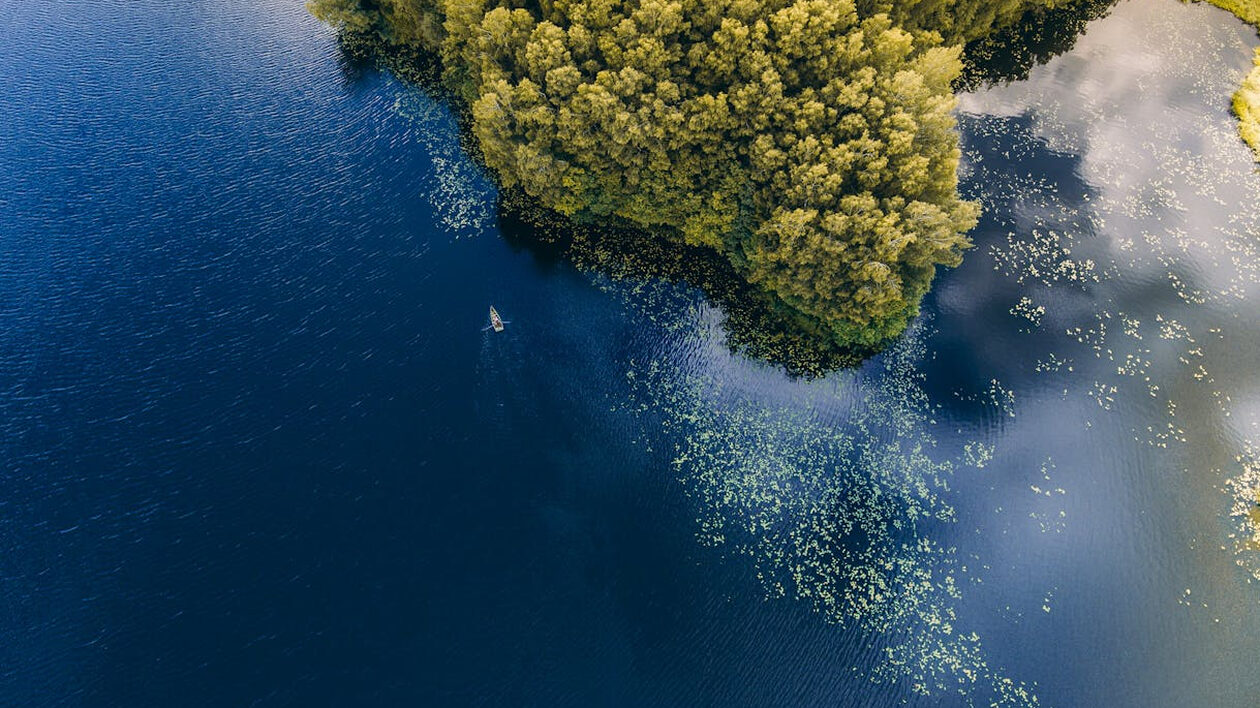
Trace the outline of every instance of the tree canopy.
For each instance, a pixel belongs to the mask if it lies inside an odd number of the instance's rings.
[[[521,190],[547,207],[578,220],[622,220],[720,251],[745,278],[771,294],[802,328],[845,345],[875,346],[904,330],[939,265],[957,265],[979,209],[957,196],[958,149],[951,84],[960,74],[960,44],[1053,0],[923,0],[916,2],[853,0],[312,0],[311,9],[319,18],[352,31],[374,31],[392,42],[423,46],[441,57],[445,83],[470,107],[471,127],[486,161],[506,187]]]

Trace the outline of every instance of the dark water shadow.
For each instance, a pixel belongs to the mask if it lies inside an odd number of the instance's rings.
[[[1089,23],[1108,14],[1118,0],[1078,0],[1067,5],[1052,9],[1037,9],[1029,12],[1017,23],[967,45],[963,54],[963,73],[954,83],[955,92],[973,91],[983,87],[1027,79],[1033,68],[1071,50]]]
[[[748,283],[723,255],[704,247],[686,245],[668,236],[624,224],[590,224],[579,222],[547,209],[520,191],[501,190],[498,205],[498,224],[504,239],[513,249],[529,252],[543,265],[564,263],[617,280],[664,280],[697,288],[722,311],[725,342],[730,351],[781,366],[790,377],[817,377],[839,369],[856,367],[880,350],[845,348],[810,333],[794,320],[795,315],[771,295]]]

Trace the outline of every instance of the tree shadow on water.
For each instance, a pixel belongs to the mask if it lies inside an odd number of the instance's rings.
[[[704,247],[686,245],[667,234],[654,233],[622,224],[588,223],[574,220],[547,209],[520,191],[500,190],[497,219],[504,239],[511,247],[531,253],[544,262],[566,262],[581,270],[599,273],[615,280],[664,280],[697,288],[722,311],[726,345],[734,352],[782,367],[792,377],[814,378],[836,370],[857,366],[880,350],[844,348],[812,332],[772,296],[746,281],[722,255]]]
[[[1077,0],[1066,5],[1051,9],[1042,8],[1030,11],[1018,22],[966,45],[963,56],[963,74],[954,82],[954,90],[960,92],[976,91],[986,86],[1002,84],[1028,79],[1033,68],[1071,50],[1089,23],[1106,16],[1118,0]]]

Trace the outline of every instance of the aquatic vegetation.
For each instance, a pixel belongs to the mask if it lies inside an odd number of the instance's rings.
[[[1149,125],[1120,110],[1112,97],[1082,96],[1082,106],[1063,106],[1037,95],[1034,86],[1011,107],[965,96],[967,132],[994,140],[1000,155],[969,144],[962,171],[973,198],[997,214],[998,236],[983,256],[1007,282],[997,309],[1019,319],[1020,335],[1045,346],[1021,363],[1063,387],[1063,397],[1082,396],[1102,416],[1148,404],[1150,415],[1132,428],[1135,446],[1164,449],[1193,443],[1195,430],[1182,421],[1201,412],[1186,403],[1198,397],[1210,404],[1206,414],[1228,418],[1234,409],[1221,371],[1212,364],[1213,345],[1258,280],[1254,185],[1230,182],[1221,151],[1239,145],[1216,115],[1189,113],[1174,124],[1151,110]],[[833,622],[860,628],[886,651],[877,675],[906,681],[921,693],[985,693],[1014,702],[1035,702],[1030,689],[989,668],[978,636],[961,630],[957,604],[969,574],[941,532],[955,517],[946,493],[954,474],[991,472],[1004,455],[990,439],[969,440],[950,450],[940,449],[918,372],[923,340],[914,332],[863,373],[847,372],[826,381],[800,382],[802,406],[762,401],[716,373],[678,376],[666,360],[633,366],[628,377],[642,387],[633,408],[660,416],[676,438],[674,470],[697,505],[699,538],[707,545],[750,562],[768,596],[796,598]],[[595,212],[602,208],[614,218],[638,197],[618,182],[568,213],[523,218],[531,235],[516,242],[541,251],[537,234],[630,303],[675,297],[685,308],[650,307],[654,324],[684,335],[717,318],[675,288],[655,288],[657,279],[685,281],[718,294],[732,340],[747,330],[750,353],[772,349],[761,336],[783,312],[746,285],[741,271],[697,230],[691,239],[662,240],[642,231],[619,233]],[[530,151],[531,135],[560,136],[552,115],[573,106],[526,93],[520,105],[506,106],[528,82],[542,88],[556,65],[534,78],[514,61],[545,62],[570,46],[534,20],[510,11],[498,15],[511,55],[488,53],[500,66],[495,96],[482,109],[511,121],[498,159],[535,167],[551,164]],[[1238,523],[1238,564],[1255,569],[1256,487],[1247,468],[1232,481],[1222,517]],[[1064,532],[1069,483],[1052,482],[1049,459],[1024,492],[1037,501],[1026,516],[1042,534]],[[1072,165],[1105,189],[1078,194],[1054,178],[1005,167],[1044,151],[1092,157]],[[650,166],[672,166],[650,144],[668,138],[652,122],[622,123],[615,111],[608,120]],[[986,408],[986,420],[997,429],[1015,416],[1016,392],[993,378],[987,389],[966,399]],[[1119,124],[1133,142],[1091,152],[1099,131]],[[1176,74],[1177,84],[1205,93],[1222,89],[1218,76]],[[821,420],[810,397],[842,399],[843,420]],[[644,205],[643,214],[685,213],[689,207],[663,200]],[[1175,52],[1204,52],[1204,47],[1177,47],[1167,66],[1198,66]],[[1176,140],[1181,130],[1205,142],[1202,156]],[[745,331],[735,307],[753,314]],[[638,106],[656,121],[658,105]],[[610,105],[626,100],[612,85]],[[1053,592],[1047,592],[1041,610],[1050,613]],[[1189,219],[1221,214],[1207,225]],[[528,193],[523,172],[516,193]],[[606,126],[602,141],[616,142]],[[1203,316],[1185,317],[1181,306]],[[1127,277],[1141,286],[1126,290]]]
[[[1040,471],[1041,482],[1029,485],[1029,489],[1038,496],[1051,500],[1057,500],[1067,494],[1066,490],[1061,487],[1052,487],[1053,482],[1050,473],[1056,467],[1052,457],[1041,464]],[[1036,511],[1030,512],[1029,517],[1037,521],[1041,533],[1062,533],[1066,528],[1066,511],[1060,508],[1056,510]],[[1049,611],[1048,606],[1042,606],[1045,611]],[[1048,604],[1049,597],[1045,600]]]
[[[669,362],[652,361],[629,372],[647,409],[660,416],[675,445],[673,464],[687,492],[697,504],[699,542],[748,561],[769,598],[790,597],[809,604],[828,621],[861,629],[883,653],[874,677],[905,682],[914,691],[925,695],[962,694],[969,701],[997,705],[1037,705],[1031,686],[1009,679],[988,665],[979,636],[963,628],[955,607],[965,584],[975,580],[954,549],[940,541],[942,526],[954,523],[957,514],[946,498],[954,472],[964,466],[982,467],[993,454],[992,446],[973,442],[953,456],[944,453],[932,433],[932,408],[923,390],[919,363],[927,353],[918,327],[883,354],[879,366],[867,375],[852,374],[813,383],[800,392],[810,407],[775,405],[709,374],[680,374]],[[841,421],[819,419],[814,411],[839,406],[847,413]]]
[[[1020,301],[1010,309],[1010,313],[1014,316],[1021,317],[1031,323],[1033,327],[1040,326],[1042,319],[1045,314],[1045,307],[1041,305],[1035,305],[1031,299],[1027,297],[1022,297]]]
[[[475,162],[466,159],[465,148],[460,141],[454,118],[450,116],[442,105],[427,97],[405,92],[394,103],[398,114],[410,120],[415,127],[415,135],[423,145],[433,164],[431,187],[424,192],[438,224],[457,238],[482,234],[493,222],[493,192],[488,178]]]

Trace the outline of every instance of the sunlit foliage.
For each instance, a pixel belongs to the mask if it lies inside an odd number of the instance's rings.
[[[1250,147],[1260,162],[1260,50],[1257,50],[1254,59],[1254,67],[1238,90],[1234,94],[1232,103],[1233,111],[1240,121],[1239,128],[1240,135]]]
[[[444,0],[309,0],[306,7],[315,17],[337,28],[354,32],[373,32],[398,45],[418,44],[431,51],[436,50],[442,42],[442,11],[438,6]]]
[[[1206,0],[1211,4],[1226,10],[1248,23],[1260,27],[1260,0]]]
[[[1232,102],[1233,111],[1239,119],[1239,134],[1260,161],[1260,50],[1257,50],[1254,61],[1255,65],[1240,88],[1234,94]],[[1245,22],[1260,28],[1260,0],[1206,0],[1211,4],[1230,12]]]

